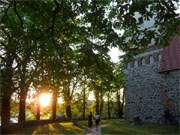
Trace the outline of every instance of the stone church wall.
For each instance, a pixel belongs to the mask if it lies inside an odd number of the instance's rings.
[[[130,120],[131,120],[135,117],[140,117],[143,121],[148,122],[155,122],[157,123],[162,121],[164,113],[165,108],[164,101],[165,100],[169,99],[171,102],[171,112],[177,121],[180,123],[180,70],[176,70],[164,73],[159,73],[159,69],[161,57],[161,49],[160,49],[152,51],[136,56],[134,60],[129,63],[128,64],[125,69],[124,72],[126,76],[125,93],[125,117]]]

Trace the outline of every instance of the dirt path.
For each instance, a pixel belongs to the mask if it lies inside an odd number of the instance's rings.
[[[97,130],[96,127],[90,128],[88,128],[88,130],[86,134],[87,135],[101,135],[101,128],[102,127],[98,126]]]

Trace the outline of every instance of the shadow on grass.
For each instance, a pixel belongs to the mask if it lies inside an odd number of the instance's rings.
[[[177,126],[172,126],[153,124],[149,124],[137,125],[133,125],[124,120],[115,119],[117,120],[112,119],[114,120],[102,120],[101,125],[101,129],[102,135],[179,135],[179,127]],[[52,134],[69,135],[73,134],[74,135],[82,135],[86,133],[87,131],[87,121],[78,121],[74,122],[64,122],[48,124],[44,125],[34,126],[28,126],[20,130],[12,132],[15,134]]]
[[[56,123],[44,125],[38,126],[32,126],[26,127],[18,131],[13,132],[16,134],[34,134],[32,135],[39,134],[56,134],[67,135],[71,134],[76,135],[76,134],[78,135],[83,134],[84,130],[84,129],[74,125],[73,124],[72,122],[66,122],[62,123]]]

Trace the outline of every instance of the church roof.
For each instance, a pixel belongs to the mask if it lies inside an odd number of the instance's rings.
[[[180,69],[180,36],[175,36],[175,38],[174,36],[170,42],[169,46],[167,46],[167,47],[163,49],[162,54],[162,58],[160,64],[160,72],[164,72],[174,70]]]

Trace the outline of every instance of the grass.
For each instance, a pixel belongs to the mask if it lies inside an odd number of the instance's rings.
[[[169,126],[165,125],[151,124],[135,125],[129,124],[127,121],[123,120],[119,120],[115,119],[113,120],[106,120],[102,121],[101,126],[102,124],[102,135],[180,135],[179,128],[176,126]]]
[[[50,134],[67,135],[72,135],[70,134],[77,135],[83,135],[84,133],[84,129],[81,128],[77,126],[74,126],[72,122],[63,122],[59,123],[56,123],[43,125],[37,126],[32,126],[26,127],[20,130],[14,132],[14,133],[19,135],[20,134],[30,134],[34,135],[41,134]]]
[[[101,123],[101,129],[102,135],[180,135],[179,128],[175,126],[169,126],[154,124],[149,124],[137,125],[133,125],[124,120],[114,119],[110,119],[112,120],[103,120]],[[70,122],[64,122],[49,124],[37,126],[30,126],[20,130],[13,132],[16,134],[34,134],[32,135],[39,134],[49,134],[68,135],[72,135],[70,134],[77,135],[85,135],[85,134],[87,131],[87,121],[79,121],[81,122],[76,122],[76,127],[74,124]]]

